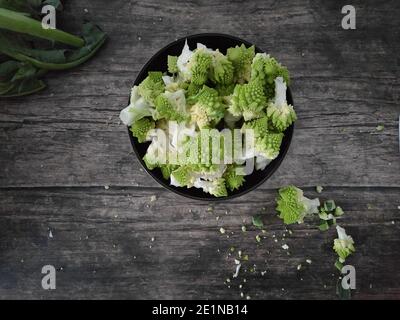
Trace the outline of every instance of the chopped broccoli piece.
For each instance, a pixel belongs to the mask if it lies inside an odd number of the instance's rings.
[[[155,127],[155,122],[151,120],[148,118],[142,118],[134,123],[131,127],[130,129],[132,133],[133,136],[137,138],[139,143],[142,143],[149,140],[148,139],[150,130],[154,129]]]
[[[144,80],[142,82],[139,86],[138,92],[146,101],[152,105],[154,105],[155,100],[160,94],[164,92],[165,88],[164,82],[162,77],[163,77],[162,73],[160,72],[149,72],[148,77]]]
[[[225,56],[218,51],[216,51],[213,57],[212,63],[211,74],[211,80],[216,83],[225,86],[231,84],[233,81],[233,77],[234,69],[232,64],[230,60]]]
[[[337,231],[338,235],[338,238],[334,240],[334,244],[333,248],[339,257],[339,261],[340,263],[344,263],[347,257],[351,254],[355,252],[354,242],[351,236],[347,235],[345,229],[339,226],[336,226]]]
[[[211,181],[208,181],[199,179],[194,182],[195,187],[203,189],[204,192],[209,193],[217,197],[223,197],[228,195],[228,194],[225,183],[225,179],[221,178],[218,178]]]
[[[241,46],[237,46],[233,48],[229,48],[227,51],[227,55],[228,59],[232,62],[234,69],[234,75],[235,81],[242,84],[250,81],[251,73],[251,64],[253,59],[255,55],[255,48],[256,47],[252,46],[248,48],[243,44]]]
[[[179,71],[177,63],[178,57],[176,56],[172,56],[168,55],[168,72],[172,73],[173,74],[177,73]]]
[[[312,200],[304,197],[302,190],[292,185],[279,189],[279,196],[277,200],[277,210],[280,214],[279,217],[283,219],[285,224],[302,223],[304,220],[305,216],[309,214],[318,213],[318,207],[320,206],[320,202],[318,198]]]
[[[155,101],[156,111],[156,118],[161,119],[165,118],[167,120],[173,121],[184,122],[190,118],[189,114],[187,113],[184,92],[183,90],[179,90],[173,93],[167,92],[158,96]]]
[[[191,80],[194,84],[198,85],[202,85],[205,84],[208,78],[209,71],[211,67],[212,62],[212,58],[210,54],[203,49],[198,49],[194,54],[190,63],[190,69],[192,73],[192,77]]]
[[[229,109],[230,113],[235,116],[243,115],[245,121],[246,121],[261,117],[265,114],[264,111],[267,105],[267,102],[262,85],[257,82],[252,82],[250,83],[236,86],[232,98],[232,103]]]
[[[196,102],[191,109],[192,121],[196,123],[200,129],[208,126],[211,124],[215,125],[224,117],[225,107],[220,98],[217,91],[214,89],[204,86],[202,90],[197,94],[196,98]]]
[[[286,99],[286,91],[287,87],[282,77],[275,78],[275,102],[268,104],[267,115],[270,119],[273,125],[278,131],[282,132],[286,130],[297,118],[296,114],[292,105],[288,105]]]
[[[228,189],[232,191],[238,189],[242,186],[245,181],[244,174],[238,174],[237,170],[241,170],[235,165],[228,165],[228,166],[224,174],[225,181]]]
[[[257,139],[256,140],[255,144],[255,148],[257,155],[260,155],[267,159],[273,160],[274,159],[279,155],[281,143],[284,136],[282,133],[273,133],[271,132]]]

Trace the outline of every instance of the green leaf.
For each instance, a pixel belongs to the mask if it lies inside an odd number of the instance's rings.
[[[37,68],[49,70],[60,70],[69,69],[79,65],[85,62],[93,56],[104,43],[106,39],[106,34],[93,24],[88,23],[83,26],[83,37],[85,41],[85,46],[79,49],[73,50],[60,50],[56,49],[50,50],[33,49],[24,47],[18,44],[13,43],[9,37],[3,33],[0,33],[0,51],[19,61],[29,62]]]
[[[344,300],[350,300],[351,298],[351,290],[349,289],[344,289],[341,283],[341,279],[339,279],[336,286],[336,293],[339,298],[339,299]]]
[[[327,231],[329,229],[329,225],[325,220],[323,223],[319,225],[319,230],[322,231]]]
[[[329,211],[328,212],[332,211],[336,208],[336,204],[335,204],[334,200],[328,200],[324,202],[324,207],[325,211]]]
[[[336,260],[335,265],[336,268],[341,272],[341,271],[343,268],[343,264],[338,260]]]
[[[262,228],[264,225],[262,219],[260,215],[259,215],[252,217],[252,222],[255,227]]]
[[[9,10],[4,8],[0,8],[0,28],[15,32],[26,34],[36,37],[48,40],[62,43],[76,47],[83,47],[85,44],[84,40],[81,38],[57,29],[44,29],[41,22],[32,18],[28,17],[20,12]]]

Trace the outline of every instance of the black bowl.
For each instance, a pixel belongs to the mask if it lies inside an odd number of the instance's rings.
[[[293,124],[285,132],[279,156],[270,163],[264,170],[254,171],[252,174],[245,177],[245,182],[240,189],[229,193],[227,197],[218,198],[202,191],[196,188],[177,187],[169,185],[169,181],[165,180],[162,176],[160,169],[148,170],[143,160],[143,158],[150,143],[139,143],[128,128],[130,138],[133,149],[144,169],[160,184],[166,188],[178,194],[192,199],[212,201],[218,201],[231,199],[245,194],[259,186],[264,182],[277,170],[285,156],[289,148],[292,139],[293,131]],[[190,48],[195,48],[197,43],[201,43],[212,49],[218,49],[225,54],[227,49],[234,46],[244,44],[248,47],[253,45],[249,42],[233,36],[215,33],[204,33],[193,35],[179,39],[169,44],[154,55],[146,64],[142,69],[136,79],[134,85],[139,85],[147,76],[149,71],[158,71],[167,72],[167,55],[173,55],[178,56],[181,52],[186,39]],[[287,93],[287,97],[288,103],[293,104],[292,96],[289,87]],[[265,52],[257,47],[255,52]]]

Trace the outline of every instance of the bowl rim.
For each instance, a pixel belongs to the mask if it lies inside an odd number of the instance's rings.
[[[274,167],[270,169],[266,175],[258,182],[248,187],[243,191],[223,197],[216,197],[212,195],[208,197],[199,197],[185,192],[175,188],[169,184],[165,179],[161,179],[151,170],[147,168],[136,146],[136,143],[129,127],[127,127],[129,138],[136,157],[145,171],[160,185],[178,195],[194,200],[203,201],[211,201],[216,202],[229,200],[240,197],[254,190],[267,181],[277,170],[286,156],[291,144],[294,130],[294,123],[286,129],[285,136],[287,140],[287,144],[286,148],[280,151],[278,158],[273,160],[277,160]],[[228,38],[235,41],[240,42],[248,46],[255,46],[256,52],[265,52],[255,45],[238,37],[221,33],[198,33],[176,39],[159,50],[146,62],[137,75],[133,85],[138,85],[138,79],[142,78],[143,74],[147,72],[150,64],[171,47],[183,41],[201,37],[221,37]],[[290,88],[287,86],[287,95],[294,105],[294,103]],[[265,169],[260,171],[268,170],[269,164]],[[190,190],[190,188],[182,189],[183,190]],[[207,193],[203,192],[205,195],[209,195]]]

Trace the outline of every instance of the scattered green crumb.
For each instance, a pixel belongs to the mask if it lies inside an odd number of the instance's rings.
[[[242,232],[246,232],[247,231],[246,226],[243,225],[241,228]]]
[[[379,132],[384,130],[384,125],[379,125],[376,127],[376,131],[380,131]]]
[[[261,239],[260,235],[256,235],[256,237],[255,238],[258,243],[262,242],[261,241]]]
[[[212,207],[208,207],[207,210],[209,212],[213,211],[213,208]]]
[[[230,247],[229,251],[230,249],[230,252],[234,252],[235,251],[235,247]]]
[[[264,225],[262,219],[260,215],[257,215],[252,217],[252,222],[255,227],[262,228]]]
[[[368,210],[374,209],[373,208],[372,204],[369,204],[368,202],[367,207]]]
[[[321,192],[322,194],[323,188],[322,186],[316,186],[316,192],[320,194]]]
[[[248,254],[244,255],[242,260],[247,261],[249,260],[249,256],[247,255]]]

